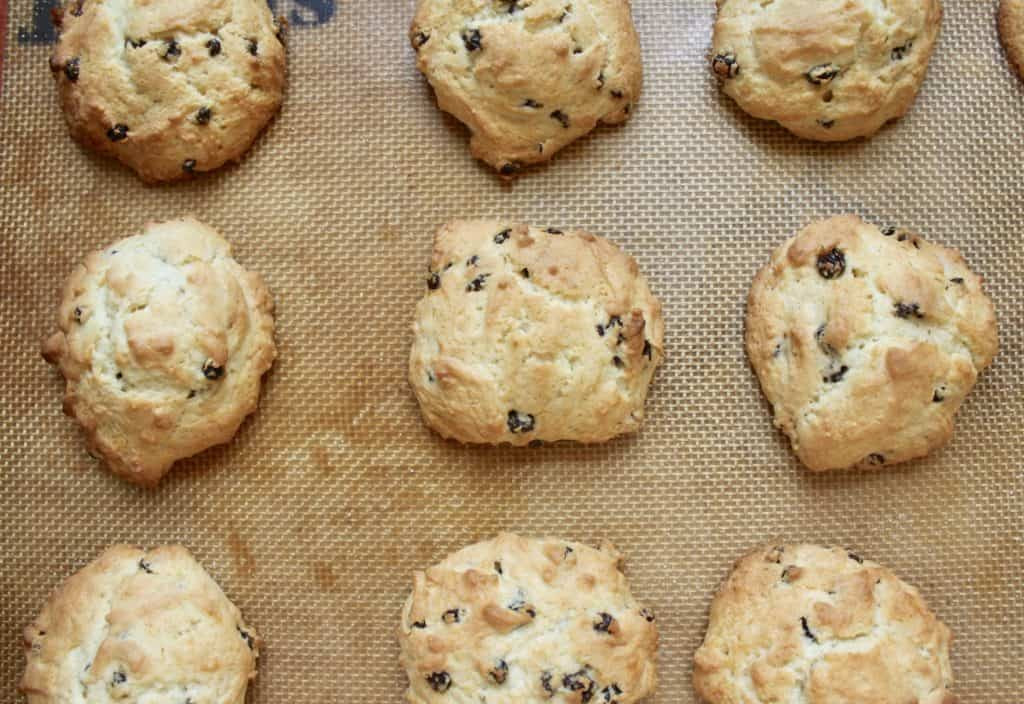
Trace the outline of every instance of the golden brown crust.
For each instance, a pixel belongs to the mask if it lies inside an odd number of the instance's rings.
[[[30,704],[55,704],[74,701],[102,702],[145,701],[154,704],[181,704],[186,701],[209,704],[242,704],[249,679],[255,677],[260,638],[243,620],[239,611],[183,546],[167,546],[148,551],[118,544],[70,577],[55,591],[34,622],[24,632],[27,663],[20,687]]]
[[[712,71],[721,79],[723,90],[752,116],[774,120],[798,136],[819,141],[839,141],[871,136],[889,121],[907,113],[923,80],[942,22],[941,0],[778,0],[767,4],[758,0],[719,0],[710,58]]]
[[[756,276],[748,298],[746,324],[746,350],[774,412],[776,425],[786,432],[802,462],[814,471],[859,465],[893,464],[921,456],[945,443],[952,435],[954,414],[976,381],[978,373],[989,365],[998,347],[994,306],[958,252],[930,243],[908,231],[888,228],[886,233],[850,214],[812,223],[776,250],[770,262]]]
[[[462,121],[472,131],[471,153],[508,177],[525,165],[548,161],[558,150],[592,130],[598,123],[617,124],[626,121],[641,92],[642,64],[638,39],[632,22],[630,0],[461,0],[420,0],[409,35],[421,70],[435,90],[439,107]]]
[[[408,702],[488,702],[492,704],[611,701],[628,704],[642,699],[655,691],[658,636],[653,614],[636,603],[619,568],[620,557],[612,546],[605,544],[599,549],[555,539],[530,539],[507,533],[460,550],[424,572],[415,573],[413,591],[405,605],[398,634],[402,650],[401,661],[410,681],[406,696]]]
[[[285,77],[285,50],[277,35],[278,27],[263,0],[181,0],[166,2],[75,0],[58,13],[60,37],[50,61],[62,106],[72,136],[87,147],[123,162],[148,181],[171,181],[216,168],[241,157],[281,106]]]
[[[145,233],[124,239],[88,255],[67,280],[58,314],[59,330],[43,342],[43,357],[59,367],[66,380],[65,411],[77,419],[85,431],[90,448],[116,473],[136,483],[154,484],[175,461],[231,439],[244,417],[256,409],[262,375],[275,359],[273,304],[260,276],[246,271],[231,257],[230,245],[214,230],[190,218],[147,226]]]
[[[812,704],[953,704],[956,700],[950,690],[953,680],[949,659],[950,632],[928,608],[918,591],[878,564],[838,548],[828,549],[811,545],[762,546],[740,560],[720,588],[712,603],[706,637],[695,655],[694,684],[699,696],[709,704],[723,704],[800,701]]]
[[[1007,53],[1007,57],[1019,75],[1024,79],[1024,0],[1002,0],[998,13],[998,27],[1001,41]]]
[[[580,231],[545,229],[495,220],[456,221],[442,227],[436,236],[426,294],[417,307],[410,361],[410,380],[427,424],[445,437],[467,442],[527,444],[535,440],[599,442],[639,428],[648,387],[663,353],[663,323],[660,303],[654,298],[635,261],[608,240]]]

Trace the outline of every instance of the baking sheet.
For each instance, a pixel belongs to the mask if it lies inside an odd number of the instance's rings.
[[[20,0],[9,7],[0,104],[0,458],[0,702],[13,702],[23,663],[20,634],[56,583],[115,541],[151,545],[179,541],[191,548],[267,641],[251,702],[400,701],[404,685],[393,631],[414,570],[502,529],[591,541],[608,538],[623,550],[635,594],[657,611],[662,637],[660,702],[692,702],[691,662],[703,633],[710,596],[734,559],[756,542],[781,539],[841,544],[889,566],[918,587],[956,635],[952,662],[963,702],[1024,702],[1024,534],[1022,530],[1024,259],[1019,222],[1024,146],[1024,84],[1010,73],[995,34],[995,0],[947,0],[943,33],[922,92],[911,114],[870,141],[830,146],[798,141],[780,128],[746,117],[718,92],[704,62],[713,12],[711,0],[636,0],[634,11],[645,59],[645,93],[626,127],[601,129],[509,186],[470,158],[464,128],[438,112],[405,38],[413,0],[278,3],[278,12],[298,12],[288,33],[290,83],[284,111],[242,165],[185,184],[146,188],[129,171],[84,152],[66,136],[48,69],[46,36],[32,36],[34,3]],[[953,443],[928,459],[887,471],[811,475],[797,464],[770,417],[741,347],[744,301],[750,280],[774,247],[811,219],[846,212],[909,228],[962,250],[997,304],[1002,350],[961,410]],[[552,226],[579,226],[612,238],[637,257],[666,308],[668,359],[656,376],[643,433],[600,446],[555,445],[538,449],[465,448],[439,440],[423,427],[405,378],[412,308],[422,293],[433,230],[448,218],[492,215]],[[266,383],[261,408],[232,443],[183,462],[154,491],[135,488],[98,469],[75,426],[60,410],[61,379],[38,356],[38,341],[53,325],[59,284],[82,254],[158,220],[192,212],[232,240],[239,261],[263,274],[277,302],[279,358]]]

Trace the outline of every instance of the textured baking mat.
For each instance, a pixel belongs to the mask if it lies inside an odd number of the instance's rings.
[[[10,8],[0,116],[0,458],[0,702],[13,702],[23,662],[19,635],[55,584],[112,542],[183,543],[190,547],[268,642],[252,702],[399,702],[404,685],[393,631],[414,570],[501,529],[615,543],[624,551],[635,594],[656,609],[662,634],[660,702],[691,702],[691,656],[702,638],[710,596],[734,559],[756,542],[780,538],[841,544],[888,565],[917,586],[955,633],[954,668],[963,702],[1020,704],[1024,699],[1024,534],[1021,419],[1024,415],[1024,255],[1020,226],[1024,121],[1024,84],[1009,73],[995,33],[995,1],[948,0],[943,34],[922,92],[911,114],[870,141],[831,146],[798,141],[776,126],[749,119],[719,94],[704,62],[713,11],[711,0],[636,0],[634,12],[645,54],[645,91],[634,117],[624,128],[602,129],[508,186],[471,159],[464,129],[437,111],[405,38],[413,0],[334,3],[305,1],[276,8],[294,14],[288,35],[290,85],[284,111],[242,165],[186,184],[146,188],[130,172],[81,151],[65,134],[48,69],[45,3],[14,2]],[[845,212],[911,228],[963,251],[999,308],[1001,351],[960,412],[955,440],[929,459],[882,472],[812,475],[798,466],[771,421],[741,346],[744,300],[751,278],[777,244],[814,218]],[[667,360],[656,377],[643,433],[601,446],[560,445],[531,450],[464,448],[439,440],[423,427],[405,377],[412,308],[420,295],[435,226],[455,216],[499,216],[554,226],[580,226],[615,239],[638,258],[667,310]],[[60,408],[61,380],[39,357],[38,341],[52,326],[59,283],[83,253],[137,230],[146,220],[192,213],[218,228],[235,244],[239,261],[263,274],[277,301],[279,360],[267,380],[260,411],[230,444],[181,463],[156,490],[138,490],[100,470]]]

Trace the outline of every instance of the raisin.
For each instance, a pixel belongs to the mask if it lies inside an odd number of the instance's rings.
[[[563,560],[567,559],[574,551],[572,547],[567,545],[564,549],[563,554]]]
[[[939,403],[943,401],[945,397],[941,394],[939,390],[934,390],[932,401],[935,403]]]
[[[441,282],[440,275],[435,272],[431,272],[427,279],[427,285],[429,290],[436,290],[441,286]]]
[[[467,284],[466,289],[467,292],[478,292],[483,290],[486,280],[491,274],[485,273],[479,275]]]
[[[246,643],[249,649],[252,650],[254,649],[255,641],[254,637],[249,633],[241,628],[242,627],[236,625],[236,629],[240,635],[240,636]]]
[[[482,39],[480,29],[464,30],[461,35],[461,36],[467,51],[471,52],[482,49]]]
[[[535,415],[529,414],[521,413],[513,409],[508,412],[507,421],[507,425],[511,433],[525,433],[533,431],[535,427]]]
[[[525,278],[529,279],[530,277],[530,272],[528,268],[523,268],[520,272],[521,275]]]
[[[740,68],[735,54],[731,52],[717,53],[712,60],[712,71],[719,77],[723,79],[731,79],[740,74]]]
[[[645,340],[642,352],[642,356],[646,357],[649,361],[653,359],[653,351],[651,343],[647,340]]]
[[[71,82],[77,82],[80,74],[80,57],[74,57],[67,62],[64,67],[64,73],[67,79]]]
[[[914,303],[908,304],[900,302],[896,302],[894,309],[894,313],[897,317],[905,319],[912,317],[919,319],[925,318],[925,314],[921,311],[918,303]]]
[[[122,123],[117,123],[112,128],[108,129],[106,135],[109,140],[113,142],[118,142],[127,138],[129,130],[128,126]]]
[[[563,128],[569,128],[570,124],[569,116],[560,110],[555,110],[550,113],[551,118],[556,120],[560,123]]]
[[[195,168],[197,164],[196,159],[187,159],[183,162],[182,167],[183,171],[187,173],[194,173]]]
[[[429,370],[427,370],[427,376],[428,382],[432,383],[436,383],[436,379],[433,373]]]
[[[954,277],[949,280],[953,283],[962,285],[964,283],[964,279],[961,277]]]
[[[598,614],[600,620],[593,624],[593,629],[598,632],[608,633],[614,621],[614,619],[612,615],[606,612],[602,612]]]
[[[124,683],[127,679],[126,674],[119,670],[113,673],[112,678],[112,685],[116,686]]]
[[[596,327],[597,332],[599,336],[603,337],[605,334],[605,328],[603,325],[599,324]]]
[[[897,229],[893,226],[889,226],[881,230],[882,235],[888,237],[895,235]]]
[[[426,627],[426,622],[421,620],[422,621],[417,621],[412,623],[412,627],[414,628],[421,629],[425,629]]]
[[[611,90],[610,93],[612,97],[618,99],[622,99],[624,96],[623,92],[619,90]]]
[[[811,68],[805,75],[807,80],[814,85],[819,85],[830,82],[839,74],[840,68],[834,64],[826,63]]]
[[[222,50],[222,46],[220,40],[215,37],[207,41],[206,46],[208,50],[210,57],[215,57],[219,55]]]
[[[80,323],[81,321],[83,311],[82,311],[81,307],[76,307],[73,312],[74,320]]]
[[[532,605],[528,604],[521,598],[515,600],[508,605],[508,609],[517,612],[525,612],[532,618],[536,618],[536,611]]]
[[[198,393],[194,390],[190,390],[188,394],[187,398],[190,399],[194,398],[197,394]]]
[[[508,162],[503,164],[500,170],[501,175],[506,176],[510,176],[520,171],[522,167],[521,163],[515,162]]]
[[[617,355],[613,357],[612,363],[615,367],[620,369],[624,367],[625,365],[624,361]]]
[[[575,46],[573,50],[573,54],[576,55],[580,54],[584,51],[583,50],[580,46]]]
[[[863,564],[863,558],[856,554],[852,552],[848,552],[848,557],[853,560],[859,564]]]
[[[123,375],[120,371],[116,373],[115,378],[119,380],[123,378]]]
[[[613,683],[601,690],[601,693],[606,704],[612,704],[615,702],[614,697],[623,693],[623,690],[615,683]]]
[[[167,42],[167,47],[165,52],[163,55],[164,60],[170,61],[180,56],[181,54],[181,48],[179,43],[174,39],[172,39]]]
[[[256,56],[258,53],[258,42],[254,39],[249,39],[247,46],[248,51],[252,56]]]
[[[579,670],[579,671],[565,675],[562,680],[562,684],[567,690],[580,693],[580,701],[583,703],[589,702],[593,695],[595,687],[595,682],[587,675],[585,670]]]
[[[420,31],[414,36],[413,42],[414,46],[417,50],[426,44],[430,40],[430,35],[424,32]]]
[[[555,690],[553,689],[551,684],[552,676],[551,672],[546,671],[541,674],[540,679],[542,687],[545,691],[552,695],[553,695]]]
[[[138,565],[141,570],[148,574],[154,574],[150,563],[148,563],[144,558],[139,561]]]
[[[426,676],[426,680],[434,691],[440,693],[444,693],[451,687],[452,681],[450,675],[445,671],[434,672]]]
[[[468,259],[466,264],[468,268],[470,266],[474,266],[478,263],[479,259],[478,255],[473,255]]]
[[[444,612],[442,616],[442,621],[448,625],[461,622],[461,610],[458,608],[453,608]]]
[[[804,635],[814,643],[818,643],[817,639],[811,631],[808,624],[806,617],[800,617],[801,624]]]
[[[496,661],[495,667],[488,671],[489,676],[493,679],[496,684],[503,684],[506,682],[508,675],[508,665],[502,658]]]
[[[873,453],[867,456],[867,462],[872,465],[880,465],[884,464],[886,460],[885,456],[879,453]]]
[[[560,235],[564,234],[563,230],[556,228],[549,227],[544,230],[549,234],[556,235]]]
[[[833,127],[835,123],[835,120],[829,119],[820,119],[816,121],[820,126],[826,129],[829,129]]]
[[[640,610],[640,614],[646,621],[650,622],[654,622],[656,619],[655,615],[653,611],[645,607]]]
[[[509,239],[511,230],[509,229],[505,229],[498,233],[494,236],[494,240],[495,244],[502,244]]]
[[[126,43],[133,48],[140,48],[146,45],[147,41],[143,39],[135,39],[127,38]]]
[[[218,365],[211,359],[207,359],[202,366],[202,372],[205,377],[210,380],[217,380],[223,377],[225,372],[224,367]]]
[[[817,268],[820,275],[826,279],[834,279],[839,277],[844,273],[846,264],[843,252],[837,248],[832,249],[817,256]]]
[[[891,61],[900,61],[909,53],[913,45],[913,40],[909,40],[903,45],[894,47],[891,52]]]
[[[536,108],[542,108],[543,104],[528,98],[522,102],[522,107],[538,109]]]
[[[612,315],[609,319],[607,326],[610,330],[611,327],[617,326],[622,327],[622,321],[620,315]]]
[[[848,368],[846,365],[842,365],[839,370],[832,373],[824,377],[823,376],[823,381],[831,383],[836,383],[840,381],[848,370]]]
[[[197,124],[202,125],[206,125],[210,122],[213,113],[211,108],[204,106],[197,111],[195,119]]]
[[[494,567],[495,571],[500,575],[503,575],[503,571],[502,564],[500,561],[495,561],[494,563]]]

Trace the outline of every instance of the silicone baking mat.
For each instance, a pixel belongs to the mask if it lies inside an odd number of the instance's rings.
[[[399,702],[404,685],[394,632],[414,570],[502,529],[618,544],[636,595],[657,612],[662,638],[659,702],[692,702],[691,658],[702,637],[711,594],[734,560],[756,542],[782,539],[839,544],[884,563],[919,588],[956,636],[952,660],[963,702],[1020,704],[1024,699],[1023,375],[1024,256],[1019,222],[1024,181],[1024,84],[1010,73],[996,36],[994,1],[948,0],[942,36],[920,96],[910,115],[871,140],[831,146],[799,141],[777,126],[747,118],[720,94],[705,62],[714,8],[710,0],[636,0],[634,10],[645,61],[645,91],[631,121],[623,128],[604,128],[508,185],[469,157],[466,130],[437,110],[406,39],[413,0],[277,3],[288,16],[289,88],[284,110],[242,165],[183,184],[148,188],[122,167],[87,154],[67,138],[47,66],[51,38],[46,3],[23,0],[8,7],[0,117],[0,458],[0,702],[14,702],[23,661],[19,635],[54,586],[112,542],[187,544],[267,641],[251,702]],[[813,475],[800,467],[772,422],[742,348],[744,302],[750,280],[774,247],[812,219],[845,212],[909,228],[962,251],[998,305],[1001,351],[961,410],[953,442],[930,458],[883,471]],[[599,446],[557,445],[534,449],[459,447],[425,430],[406,380],[411,314],[422,293],[433,231],[448,218],[492,215],[549,226],[577,226],[610,237],[637,257],[667,310],[667,360],[656,376],[642,433]],[[182,462],[155,490],[141,490],[107,474],[87,455],[77,427],[60,412],[61,379],[39,356],[39,341],[53,326],[59,284],[82,255],[155,220],[187,213],[208,221],[233,241],[240,262],[263,274],[276,300],[280,357],[266,381],[261,407],[231,443]]]

